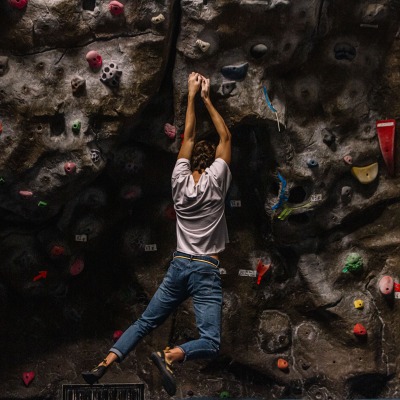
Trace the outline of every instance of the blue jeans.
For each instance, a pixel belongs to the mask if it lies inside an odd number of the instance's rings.
[[[128,328],[110,350],[117,355],[121,362],[130,351],[134,349],[141,339],[164,322],[169,315],[188,297],[192,296],[197,326],[200,335],[199,339],[190,341],[178,346],[185,353],[184,360],[191,360],[203,358],[212,358],[218,355],[220,343],[220,336],[222,301],[222,292],[219,268],[219,261],[209,256],[193,256],[177,251],[163,280],[141,317]]]

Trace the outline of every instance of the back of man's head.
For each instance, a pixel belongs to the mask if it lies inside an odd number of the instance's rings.
[[[195,144],[192,154],[191,161],[191,168],[193,172],[196,171],[200,172],[200,173],[212,164],[215,158],[216,145],[211,142],[205,140],[201,140]]]

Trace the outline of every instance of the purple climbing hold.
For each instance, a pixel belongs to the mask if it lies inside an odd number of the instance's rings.
[[[110,12],[113,16],[117,16],[123,13],[124,11],[124,5],[121,3],[117,1],[111,1],[109,4],[109,8]]]
[[[379,288],[380,292],[384,295],[389,295],[393,292],[394,286],[394,281],[392,277],[390,276],[384,276],[380,279],[379,284]]]
[[[240,80],[244,79],[247,73],[249,64],[247,62],[242,64],[237,65],[233,65],[225,66],[221,68],[221,72],[224,77],[228,79],[236,80]]]
[[[28,2],[28,0],[9,0],[9,3],[11,7],[18,9],[22,9],[26,7]]]
[[[86,54],[86,59],[89,65],[92,70],[96,71],[100,69],[102,65],[102,58],[98,52],[94,50],[90,51]]]
[[[168,123],[167,122],[164,126],[164,132],[167,137],[172,140],[173,139],[175,139],[177,130],[176,127]]]
[[[76,164],[72,162],[67,162],[66,164],[65,162],[64,169],[66,174],[74,174],[76,171]]]
[[[73,78],[72,77],[71,84],[73,95],[77,96],[81,94],[85,91],[86,86],[86,82],[85,79],[84,79],[79,76],[77,76]]]

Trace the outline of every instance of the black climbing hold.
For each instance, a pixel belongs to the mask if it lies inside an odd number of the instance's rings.
[[[356,51],[355,47],[347,43],[337,43],[334,48],[335,58],[338,60],[345,60],[352,61],[356,56]]]
[[[227,81],[229,82],[224,82],[222,85],[222,91],[223,95],[227,95],[231,93],[235,88],[236,86],[236,82],[234,81]]]
[[[96,3],[96,0],[83,0],[82,2],[82,6],[83,10],[88,10],[93,11],[95,7]]]
[[[336,138],[332,133],[327,130],[324,130],[323,135],[323,141],[327,146],[331,146],[335,142]]]
[[[262,57],[267,53],[268,49],[266,45],[262,44],[258,44],[251,47],[250,52],[251,56],[257,59],[261,58]]]
[[[228,79],[236,80],[240,80],[244,79],[247,73],[248,69],[248,63],[242,63],[244,64],[226,66],[222,67],[221,71],[222,75]]]

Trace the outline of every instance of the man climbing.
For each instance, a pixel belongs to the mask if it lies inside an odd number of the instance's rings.
[[[172,175],[172,193],[177,219],[176,229],[177,235],[177,248],[163,281],[140,318],[128,328],[110,350],[106,358],[94,369],[82,373],[84,380],[91,385],[103,376],[112,363],[121,361],[133,350],[140,340],[163,322],[187,297],[192,297],[197,326],[200,335],[198,339],[151,354],[152,360],[161,373],[163,386],[169,395],[174,395],[176,391],[176,384],[172,369],[174,362],[216,357],[219,351],[222,301],[222,293],[219,267],[219,253],[224,250],[228,237],[224,206],[225,197],[231,181],[229,166],[231,159],[231,134],[224,121],[213,105],[210,98],[210,80],[197,73],[192,72],[188,79],[188,103],[186,113],[184,137]],[[195,127],[196,123],[195,108],[195,98],[199,90],[219,137],[219,142],[216,146],[210,142],[203,140],[196,143]]]

